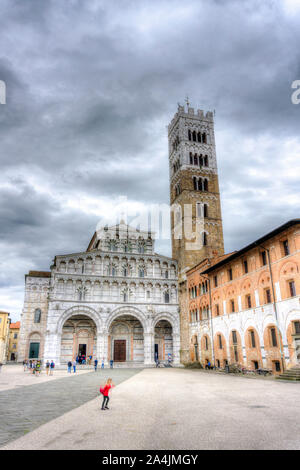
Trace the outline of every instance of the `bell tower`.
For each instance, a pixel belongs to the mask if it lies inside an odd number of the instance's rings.
[[[224,246],[220,198],[215,143],[213,113],[209,111],[205,113],[201,110],[195,111],[187,102],[187,109],[183,106],[178,105],[178,110],[168,127],[170,192],[172,243],[172,257],[178,261],[178,276],[181,344],[181,362],[189,362],[190,335],[189,328],[189,304],[186,272],[206,258],[211,258],[224,254]]]
[[[170,190],[172,241],[172,257],[178,260],[179,268],[179,277],[183,276],[185,272],[204,259],[224,254],[223,232],[215,144],[213,113],[209,111],[205,114],[201,109],[195,113],[194,109],[188,106],[187,110],[179,105],[178,110],[168,127]]]

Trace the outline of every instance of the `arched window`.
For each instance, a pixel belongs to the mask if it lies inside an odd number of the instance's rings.
[[[140,267],[139,270],[139,277],[143,278],[145,273],[144,268]]]
[[[194,143],[195,141],[196,143],[196,131],[193,131],[192,135]]]
[[[203,237],[202,235],[203,239],[203,246],[206,246],[207,244],[207,236],[206,232],[203,232]]]
[[[201,142],[201,133],[199,132],[198,131],[197,136],[198,142],[202,143]]]
[[[166,291],[164,293],[164,301],[165,303],[169,303],[170,298],[169,293],[170,292]]]
[[[202,136],[202,142],[206,144],[207,142],[206,133],[203,133]]]
[[[200,155],[199,160],[199,166],[203,166],[203,159],[202,155]]]
[[[203,214],[205,218],[208,217],[208,205],[206,204],[204,204],[203,209]]]
[[[199,189],[197,187],[197,178],[195,177],[193,177],[193,182],[194,190],[195,190]]]
[[[193,162],[193,156],[191,152],[190,153],[190,163],[192,166]]]
[[[198,190],[201,191],[203,190],[202,179],[203,178],[199,178],[198,183]]]
[[[188,140],[190,140],[191,142],[192,137],[191,136],[191,132],[192,131],[188,130]]]
[[[111,271],[112,276],[115,276],[116,274],[116,269],[113,265]]]
[[[205,155],[204,160],[204,166],[208,167],[208,157],[209,156]]]
[[[196,153],[194,156],[194,165],[198,165],[198,158]]]
[[[168,270],[166,270],[165,273],[165,278],[168,279],[169,275],[168,274]]]
[[[204,191],[208,191],[208,181],[205,177],[204,182]]]
[[[41,311],[39,308],[35,310],[34,315],[34,323],[40,323],[41,319]]]

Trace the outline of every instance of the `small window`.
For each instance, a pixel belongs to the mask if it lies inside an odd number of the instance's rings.
[[[251,295],[249,294],[247,295],[246,296],[246,308],[249,308],[249,310],[252,306],[251,299]]]
[[[283,248],[284,256],[288,256],[290,253],[289,247],[288,240],[284,240],[282,243]]]
[[[262,251],[261,254],[261,258],[262,264],[264,267],[267,263],[267,260],[266,251]]]
[[[265,299],[267,304],[271,303],[271,293],[270,289],[266,289],[265,292]]]
[[[204,191],[208,191],[208,181],[205,177],[204,182]]]
[[[207,236],[206,232],[203,232],[203,246],[207,246]]]
[[[34,323],[40,323],[41,319],[41,311],[40,309],[36,309],[34,313]]]
[[[217,358],[217,362],[216,360],[217,364],[217,367],[220,368],[220,362]]]
[[[204,214],[204,218],[207,218],[208,216],[208,205],[206,204],[204,204],[203,208]]]
[[[205,338],[205,350],[208,350],[208,340],[207,336],[203,337]]]
[[[165,303],[169,303],[169,294],[170,293],[166,292],[164,294],[164,301]]]
[[[233,268],[228,269],[228,277],[229,281],[232,281],[233,280],[233,276],[232,269]]]
[[[296,293],[295,282],[292,280],[288,282],[289,286],[289,292],[291,297],[297,296],[296,295]]]
[[[218,278],[216,274],[214,277],[214,286],[217,287],[218,285]]]
[[[215,306],[216,316],[219,316],[220,315],[219,306],[218,304]]]
[[[271,334],[271,338],[272,344],[273,347],[277,347],[277,341],[276,330],[275,328],[271,328],[270,330]]]
[[[251,347],[254,348],[256,347],[255,334],[253,330],[250,330],[250,337],[251,343]]]
[[[221,335],[218,335],[219,347],[219,349],[222,349],[222,339]]]
[[[295,332],[296,334],[300,334],[300,321],[296,321],[294,322]]]
[[[14,335],[14,339],[17,339],[18,336],[16,332]]]
[[[237,344],[237,335],[235,330],[233,330],[232,333],[232,340],[234,344]]]
[[[248,262],[249,261],[245,260],[243,262],[244,269],[244,273],[247,274],[248,272]]]
[[[231,309],[231,313],[234,313],[235,311],[235,304],[234,300],[231,300],[230,303]]]
[[[192,166],[193,162],[193,157],[191,152],[190,154],[190,163]]]

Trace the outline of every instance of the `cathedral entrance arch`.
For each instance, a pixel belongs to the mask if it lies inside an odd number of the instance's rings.
[[[155,324],[154,333],[154,360],[157,361],[165,361],[165,362],[173,360],[173,331],[171,323],[168,320],[162,319]]]
[[[82,314],[77,314],[68,318],[63,325],[61,339],[61,350],[60,363],[63,364],[69,361],[77,360],[80,363],[88,362],[91,355],[93,360],[96,358],[97,346],[97,328],[95,323],[89,316]]]
[[[132,315],[128,315],[124,314],[117,317],[112,321],[109,328],[108,345],[108,356],[109,360],[113,360],[115,362],[129,362],[133,364],[145,361],[144,360],[144,332],[143,327],[139,319]]]

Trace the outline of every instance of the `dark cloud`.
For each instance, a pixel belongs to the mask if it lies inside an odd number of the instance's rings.
[[[17,314],[22,308],[23,274],[30,269],[48,269],[54,254],[85,249],[106,204],[116,204],[120,196],[127,196],[130,204],[169,203],[166,127],[178,105],[188,93],[193,106],[205,109],[216,109],[215,125],[226,249],[236,249],[298,214],[299,200],[298,178],[299,170],[299,107],[291,104],[291,82],[300,78],[299,24],[300,12],[291,1],[192,0],[188,3],[177,0],[133,2],[116,0],[109,2],[72,0],[68,2],[29,0],[25,2],[5,0],[1,4],[1,32],[0,78],[7,84],[7,105],[0,107],[1,166],[0,183],[0,245],[2,253],[1,306]],[[170,255],[170,246],[162,240],[156,247]],[[99,208],[93,211],[90,206],[99,199]]]

